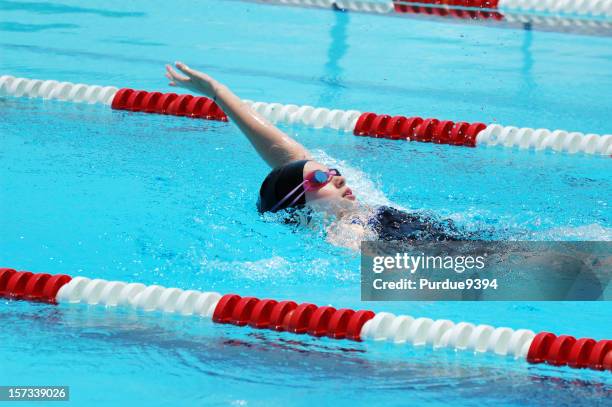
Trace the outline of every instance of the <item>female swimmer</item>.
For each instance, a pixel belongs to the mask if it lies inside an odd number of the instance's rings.
[[[344,225],[344,236],[350,235],[353,243],[373,238],[384,240],[417,241],[438,241],[461,240],[473,238],[468,233],[459,231],[450,220],[439,220],[422,214],[410,213],[386,206],[374,208],[360,203],[339,171],[314,160],[307,149],[242,102],[232,91],[206,74],[190,68],[178,61],[175,66],[180,72],[166,65],[166,74],[171,86],[179,86],[213,99],[241,130],[247,137],[258,153],[273,169],[264,180],[261,186],[257,206],[259,213],[285,211],[291,215],[290,219],[303,218],[305,213],[317,212],[335,219],[334,225]]]

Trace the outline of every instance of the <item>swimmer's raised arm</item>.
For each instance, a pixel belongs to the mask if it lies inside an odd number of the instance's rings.
[[[176,66],[184,75],[177,72],[170,65],[166,66],[166,76],[170,81],[170,86],[180,86],[214,99],[224,112],[234,121],[249,140],[261,157],[272,167],[277,167],[296,160],[311,159],[309,151],[299,143],[290,137],[245,104],[232,92],[225,86],[203,73],[190,68],[181,62],[177,62]]]

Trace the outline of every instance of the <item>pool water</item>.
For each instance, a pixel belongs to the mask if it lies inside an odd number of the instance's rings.
[[[360,303],[359,253],[328,244],[321,232],[286,226],[259,216],[254,208],[259,185],[269,170],[233,124],[117,111],[101,106],[0,97],[0,266],[195,289],[333,305],[602,338],[612,338],[611,303],[444,302]],[[545,32],[256,4],[236,1],[203,1],[168,5],[139,1],[74,2],[0,2],[0,74],[171,92],[163,75],[164,64],[180,59],[228,84],[242,98],[385,113],[609,134],[612,96],[612,37]],[[72,401],[94,405],[127,404],[285,405],[340,404],[431,405],[501,403],[506,405],[600,403],[612,392],[610,374],[534,365],[499,358],[380,344],[361,344],[214,325],[200,320],[75,306],[54,306],[4,301],[0,302],[0,385],[70,385]],[[612,172],[609,158],[492,148],[476,149],[355,137],[349,133],[282,126],[324,162],[340,169],[359,198],[370,203],[429,210],[471,229],[492,228],[499,240],[520,236],[536,240],[612,240]]]

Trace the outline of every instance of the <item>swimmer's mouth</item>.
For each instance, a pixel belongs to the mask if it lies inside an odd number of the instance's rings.
[[[355,200],[356,198],[353,194],[351,189],[349,188],[347,188],[343,194],[342,197],[351,200]]]

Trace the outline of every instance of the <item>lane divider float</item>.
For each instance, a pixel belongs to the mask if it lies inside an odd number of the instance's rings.
[[[557,15],[569,15],[599,17],[612,17],[612,2],[608,0],[419,0],[415,1],[403,0],[393,0],[394,6],[394,11],[406,13],[422,13],[473,19],[503,19],[506,13],[518,14],[525,13],[547,13]]]
[[[381,1],[351,0],[254,0],[259,3],[313,7],[347,11],[351,11],[380,14],[422,14],[463,19],[504,20],[511,15],[522,14],[523,21],[529,14],[544,18],[548,17],[583,18],[601,18],[606,19],[612,16],[612,1],[608,0],[420,0],[416,1],[400,0]]]
[[[425,346],[434,349],[451,349],[479,354],[488,353],[525,361],[531,364],[547,363],[551,365],[612,371],[612,340],[577,339],[568,335],[557,336],[548,332],[535,333],[531,330],[477,325],[467,322],[455,323],[445,319],[436,320],[389,313],[324,306],[287,300],[283,301],[217,293],[115,281],[20,271],[8,268],[0,268],[0,296],[8,299],[44,302],[54,304],[82,304],[135,309],[147,312],[161,312],[198,316],[216,323],[263,329],[335,339],[369,342],[386,341],[399,345]]]
[[[109,86],[104,87],[96,85],[77,84],[69,82],[61,82],[53,80],[43,80],[23,78],[18,78],[11,76],[5,75],[0,77],[0,96],[7,95],[18,97],[24,97],[50,99],[92,104],[98,103],[110,105],[119,88]]]
[[[560,3],[556,5],[548,5],[543,1],[538,1],[530,7],[526,4],[499,0],[486,1],[482,0],[475,1],[465,0],[424,0],[419,2],[395,1],[382,2],[355,0],[246,0],[253,2],[268,4],[285,5],[312,8],[312,7],[353,12],[370,13],[382,15],[422,15],[475,21],[480,20],[520,25],[530,24],[535,28],[564,30],[571,29],[586,30],[587,34],[594,30],[612,30],[612,21],[608,12],[612,7],[610,0],[596,0],[601,3],[585,3],[587,7],[582,7],[579,1],[571,5]],[[541,5],[546,5],[547,9],[542,9]]]
[[[422,0],[414,2],[400,1],[393,1],[394,11],[398,13],[410,13],[434,15],[444,17],[453,17],[465,19],[485,19],[502,20],[505,16],[498,11],[498,4],[500,0]]]
[[[186,116],[211,120],[229,121],[225,114],[214,101],[208,98],[195,96],[187,94],[179,95],[175,93],[167,93],[140,91],[124,88],[118,91],[112,100],[111,107],[116,110],[127,110],[137,112],[153,113],[180,116]]]
[[[587,134],[562,130],[522,128],[494,124],[458,122],[428,118],[401,116],[317,107],[243,100],[252,109],[273,123],[284,123],[292,125],[303,125],[314,128],[328,128],[350,132],[357,136],[433,143],[467,147],[498,146],[530,150],[550,150],[561,152],[612,156],[612,135]],[[148,113],[163,114],[228,122],[227,116],[214,101],[209,98],[183,94],[153,92],[108,86],[103,86],[0,76],[0,96],[7,96],[53,99],[83,103],[110,105],[112,109]]]

